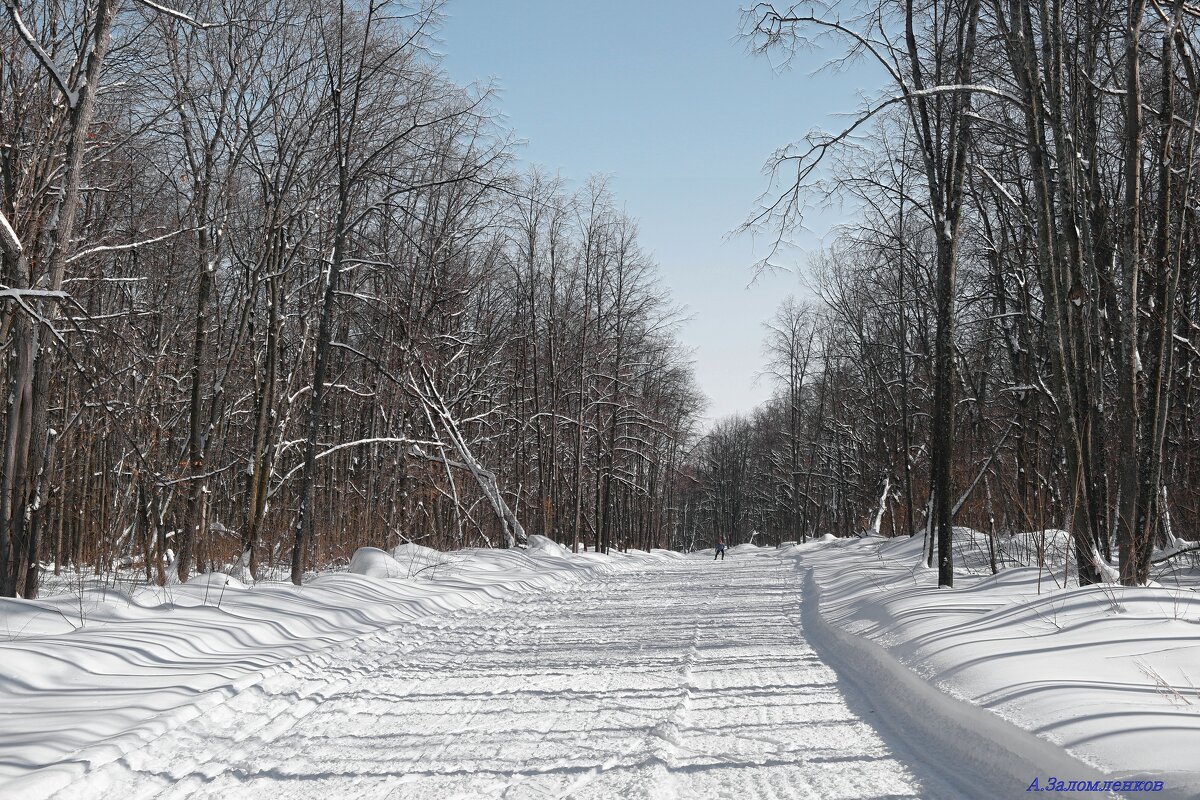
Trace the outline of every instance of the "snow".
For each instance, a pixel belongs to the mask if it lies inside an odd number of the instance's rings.
[[[368,547],[355,553],[347,572],[317,575],[303,587],[263,580],[251,588],[220,572],[170,587],[115,591],[94,585],[44,601],[0,600],[0,705],[0,797],[70,800],[94,798],[475,798],[937,798],[1022,796],[1034,778],[1164,780],[1163,798],[1196,797],[1200,784],[1194,756],[1200,746],[1200,599],[1186,589],[1061,588],[1068,537],[1057,531],[1001,539],[998,556],[1004,563],[1043,563],[990,575],[979,533],[959,528],[963,565],[954,590],[936,589],[936,573],[923,567],[920,539],[827,538],[779,549],[741,544],[716,563],[708,553],[578,553],[534,534],[525,549],[467,550],[445,555],[410,542],[389,552]]]
[[[410,577],[415,573],[421,570],[436,567],[448,563],[452,560],[449,555],[436,550],[413,543],[405,543],[394,548],[391,552],[391,556],[406,568],[405,576]]]
[[[1108,776],[1164,780],[1161,797],[1196,797],[1200,790],[1200,662],[1200,598],[1189,588],[1128,588],[1109,584],[1062,588],[1066,535],[1060,531],[1001,539],[1001,555],[1011,561],[1023,550],[1039,554],[1048,567],[1016,567],[979,575],[970,562],[956,576],[954,589],[937,589],[936,575],[921,563],[921,538],[820,541],[784,551],[805,578],[808,612],[818,615],[834,643],[831,659],[869,673],[863,679],[898,687],[879,694],[903,705],[888,717],[930,722],[917,734],[962,763],[975,750],[965,730],[984,730],[977,716],[963,716],[961,700],[1038,737],[1036,742],[1055,744]],[[1054,754],[1031,740],[987,734],[987,738],[1032,764]],[[984,535],[957,528],[959,541]],[[864,647],[879,650],[869,663],[861,653]],[[933,693],[916,689],[917,683],[934,688]],[[1063,767],[1041,775],[1068,774]],[[1069,776],[1085,777],[1082,767]]]
[[[383,550],[372,547],[364,547],[359,549],[353,554],[348,569],[349,573],[375,578],[401,578],[410,576],[409,568],[403,565],[395,558]]]
[[[530,535],[528,538],[528,551],[542,553],[554,556],[565,557],[570,555],[571,551],[565,547],[544,536],[538,535]]]
[[[389,553],[371,548],[354,555],[354,571],[316,576],[299,589],[288,583],[260,581],[253,589],[220,572],[198,577],[185,584],[120,591],[90,583],[77,593],[36,601],[0,599],[0,702],[4,710],[0,730],[0,797],[41,798],[62,790],[61,798],[78,797],[73,783],[109,761],[127,764],[131,754],[179,726],[216,711],[234,697],[268,697],[261,685],[287,682],[292,671],[328,657],[321,654],[340,648],[372,650],[382,635],[399,647],[424,627],[469,610],[487,609],[525,595],[563,589],[614,571],[634,570],[667,561],[661,556],[551,558],[519,551],[463,551],[449,558],[413,544]],[[410,573],[420,576],[388,579],[373,576]]]
[[[19,256],[23,251],[22,243],[12,227],[3,211],[0,211],[0,243],[2,243],[5,251]]]
[[[1010,724],[983,709],[958,700],[936,688],[906,668],[870,639],[859,637],[826,622],[820,612],[821,593],[810,569],[806,575],[804,601],[806,633],[824,659],[856,685],[869,692],[897,734],[911,741],[919,741],[932,752],[961,769],[961,776],[948,776],[966,796],[973,796],[982,786],[1006,787],[1014,793],[1031,782],[1031,777],[1062,776],[1078,780],[1104,780],[1103,774],[1077,761],[1060,748]]]
[[[754,547],[715,565],[710,560],[637,554],[595,555],[572,562],[609,565],[578,582],[553,582],[535,591],[507,594],[500,603],[431,614],[296,659],[157,736],[62,786],[56,797],[74,800],[101,798],[277,799],[382,798],[681,798],[947,798],[956,796],[933,772],[909,765],[866,721],[873,713],[860,696],[846,697],[835,673],[818,659],[801,634],[794,573],[769,551]],[[528,563],[543,557],[510,550],[464,554],[463,562]],[[383,587],[385,582],[354,576],[352,585]]]

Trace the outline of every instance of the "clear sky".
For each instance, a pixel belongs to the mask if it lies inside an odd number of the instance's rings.
[[[739,0],[451,0],[440,38],[446,68],[458,82],[493,81],[501,93],[497,103],[507,125],[525,142],[521,156],[580,185],[591,173],[610,175],[615,196],[639,222],[643,246],[653,253],[676,302],[686,305],[691,318],[682,328],[682,338],[693,349],[699,383],[710,398],[709,418],[748,410],[769,395],[767,380],[754,381],[762,366],[763,326],[786,294],[808,295],[798,274],[840,211],[827,211],[809,221],[810,232],[795,237],[800,249],[788,257],[797,272],[766,276],[750,287],[753,263],[765,254],[766,240],[727,236],[749,215],[768,183],[761,170],[773,151],[817,127],[830,127],[859,103],[855,75],[812,74],[832,53],[804,52],[789,71],[778,73],[767,59],[749,55],[738,36]]]

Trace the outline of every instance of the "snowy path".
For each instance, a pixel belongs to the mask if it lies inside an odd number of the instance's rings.
[[[528,595],[485,611],[463,611],[327,650],[291,672],[270,678],[61,791],[58,797],[183,798],[397,798],[876,798],[937,797],[944,791],[914,775],[854,711],[871,716],[864,700],[845,699],[833,673],[802,639],[795,573],[774,558],[754,555],[724,561],[684,560],[640,573],[622,573],[560,591]]]

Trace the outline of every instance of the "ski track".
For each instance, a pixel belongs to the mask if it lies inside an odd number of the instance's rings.
[[[276,674],[58,792],[57,798],[327,800],[339,798],[403,799],[692,798],[911,798],[936,796],[890,750],[874,729],[850,709],[834,674],[802,639],[793,573],[774,558],[749,556],[722,561],[682,560],[640,573],[622,573],[563,590],[521,596],[503,605],[427,620],[331,648]]]

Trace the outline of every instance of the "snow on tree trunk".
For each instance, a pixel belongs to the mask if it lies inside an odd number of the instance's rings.
[[[886,511],[887,505],[891,490],[890,476],[886,476],[885,481],[884,488],[881,494],[877,511],[871,528],[870,533],[874,535],[880,535],[881,529],[882,519]]]
[[[527,536],[523,527],[504,499],[499,487],[495,473],[483,467],[473,455],[457,422],[447,406],[430,373],[424,364],[419,364],[421,383],[418,391],[421,400],[436,419],[463,465],[470,473],[502,524],[507,547],[512,547],[527,542]]]

